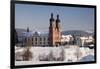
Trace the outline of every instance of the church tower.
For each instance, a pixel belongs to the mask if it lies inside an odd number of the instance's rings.
[[[27,27],[27,32],[29,32],[29,27]]]
[[[28,35],[30,35],[30,31],[28,26],[27,28],[27,33],[26,42],[26,46],[32,46],[32,37]]]
[[[60,22],[59,15],[57,15],[57,19],[55,20],[53,17],[53,13],[51,13],[50,23],[49,30],[49,42],[51,46],[58,46],[60,43],[60,36],[61,38],[60,33]]]
[[[58,13],[57,16],[56,23],[55,34],[56,36],[55,37],[56,41],[56,45],[60,45],[61,43],[61,34],[60,25],[60,21]]]

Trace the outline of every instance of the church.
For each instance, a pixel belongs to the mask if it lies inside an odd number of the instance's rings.
[[[23,40],[23,44],[26,46],[59,46],[61,43],[61,32],[60,21],[58,13],[55,20],[53,16],[53,13],[51,13],[51,16],[49,20],[49,24],[48,33],[44,34],[41,33],[36,31],[34,33],[29,31],[29,28],[27,28],[27,32],[24,32],[23,35],[24,36]]]
[[[50,23],[49,30],[49,39],[50,45],[57,45],[58,46],[61,42],[61,35],[60,22],[59,15],[57,15],[56,21],[53,17],[53,13],[51,13]]]

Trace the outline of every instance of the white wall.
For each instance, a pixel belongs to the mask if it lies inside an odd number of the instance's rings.
[[[0,0],[0,69],[9,69],[10,63],[10,0]],[[100,30],[99,32],[100,28],[99,25],[100,27],[100,0],[34,0],[32,1],[37,1],[50,2],[65,3],[80,4],[96,5],[97,5],[97,10],[98,8],[97,13],[98,11],[97,16],[97,21],[98,25],[97,23],[98,31],[97,30],[98,34],[99,35],[100,35]],[[98,44],[97,53],[98,57],[97,55],[98,61],[97,59],[98,63],[97,64],[93,64],[81,65],[71,65],[67,66],[66,64],[66,66],[62,66],[48,67],[36,68],[39,69],[52,69],[50,68],[55,69],[55,68],[58,69],[69,69],[67,68],[74,69],[94,69],[99,68],[100,62],[100,49],[99,51],[100,47],[100,41],[99,43],[100,39],[100,36],[98,36],[98,40],[97,38],[98,41],[97,46]],[[28,68],[31,69],[33,68]]]

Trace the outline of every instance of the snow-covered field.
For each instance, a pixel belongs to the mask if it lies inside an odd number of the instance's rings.
[[[39,64],[43,64],[50,63],[48,64],[53,63],[62,63],[69,62],[67,63],[72,62],[79,62],[83,61],[81,62],[86,61],[94,61],[94,49],[84,48],[85,47],[80,47],[73,45],[75,46],[70,46],[62,47],[64,46],[56,47],[32,47],[29,49],[32,54],[32,56],[31,60],[27,61],[23,61],[23,59],[22,55],[23,55],[26,48],[20,47],[15,47],[15,58],[16,60],[15,61],[15,65],[30,65]],[[21,60],[20,61],[16,61],[17,60]]]

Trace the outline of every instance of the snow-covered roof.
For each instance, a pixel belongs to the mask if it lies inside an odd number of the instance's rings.
[[[33,32],[23,32],[22,35],[26,37],[37,36],[48,37],[48,32],[42,32],[37,31]]]
[[[30,37],[34,34],[31,32],[23,32],[22,35],[26,37]]]
[[[43,36],[41,37],[45,36],[43,37],[48,36],[48,32],[43,32],[35,31],[33,34],[33,36]]]
[[[72,35],[61,35],[61,37],[72,37]]]
[[[40,32],[36,31],[33,33],[33,36],[39,36],[40,34]]]

